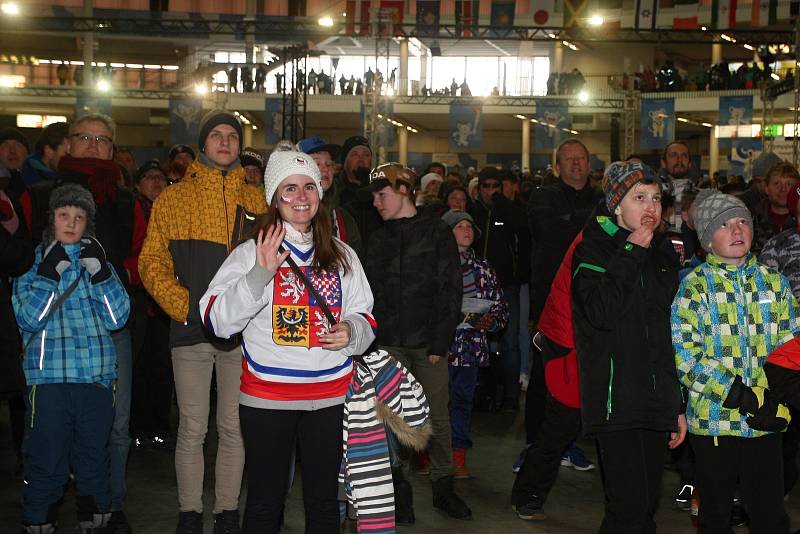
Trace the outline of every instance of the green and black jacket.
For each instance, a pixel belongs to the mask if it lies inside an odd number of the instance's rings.
[[[627,242],[630,232],[617,226],[608,215],[600,215],[587,224],[582,242],[576,247],[573,259],[573,277],[572,290],[574,327],[580,374],[583,430],[587,436],[606,432],[635,429],[674,431],[677,427],[677,417],[681,410],[681,393],[677,378],[670,333],[670,306],[678,286],[678,274],[673,262],[655,243],[648,249]]]

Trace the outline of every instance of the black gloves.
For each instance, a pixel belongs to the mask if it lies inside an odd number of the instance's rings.
[[[61,279],[61,274],[70,266],[70,260],[64,248],[60,242],[56,240],[51,243],[43,252],[43,258],[37,270],[38,274],[57,282]]]
[[[788,408],[778,402],[777,398],[768,389],[758,386],[749,387],[743,384],[741,376],[737,375],[722,406],[731,409],[738,409],[742,415],[750,415],[746,420],[747,424],[754,430],[776,432],[784,430],[791,419]]]
[[[789,409],[785,406],[779,403],[776,397],[767,389],[765,389],[764,402],[752,416],[745,419],[749,427],[755,430],[773,432],[779,432],[785,429],[788,425],[791,419]]]
[[[105,252],[102,246],[96,238],[90,236],[86,236],[81,239],[80,263],[91,276],[91,283],[98,283],[106,280],[111,277],[111,271],[106,260]]]

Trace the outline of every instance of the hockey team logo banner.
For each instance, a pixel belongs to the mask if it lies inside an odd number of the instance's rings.
[[[287,116],[284,111],[282,98],[271,97],[265,99],[264,126],[265,143],[268,145],[274,145],[284,137],[284,133],[289,131],[291,116]],[[286,98],[286,109],[291,110],[291,99]]]
[[[274,278],[272,315],[273,340],[277,345],[288,346],[297,346],[309,348],[321,346],[320,337],[328,333],[331,326],[318,302],[306,287],[302,279],[296,275],[290,267],[280,267]],[[342,302],[341,281],[338,273],[323,271],[316,272],[309,266],[299,267],[324,301],[336,321],[340,318]]]
[[[753,120],[753,95],[748,96],[727,96],[719,97],[719,121],[720,126],[730,126],[739,127],[737,126],[752,124]]]
[[[535,115],[538,122],[535,124],[534,133],[534,145],[537,150],[551,150],[558,146],[562,139],[564,133],[562,128],[567,128],[569,108],[565,101],[555,101],[539,100],[536,104],[536,111]]]
[[[203,115],[202,105],[202,101],[198,99],[191,99],[170,97],[169,102],[170,133],[172,144],[185,144],[190,145],[196,143],[199,135],[199,127],[201,119]]]
[[[663,149],[669,143],[675,140],[675,107],[673,98],[667,99],[642,99],[641,104],[640,135],[640,145],[641,149]]]
[[[448,130],[449,146],[451,150],[460,151],[482,147],[482,103],[478,102],[472,103],[463,103],[451,104],[449,111]]]

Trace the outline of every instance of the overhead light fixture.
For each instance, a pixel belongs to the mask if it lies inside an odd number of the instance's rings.
[[[736,39],[731,36],[728,35],[723,33],[719,36],[724,40],[734,43],[736,42]]]
[[[334,23],[333,19],[329,16],[323,16],[325,17],[321,17],[318,21],[319,25],[325,27],[331,27],[335,24]]]
[[[677,117],[677,121],[685,123],[689,123],[690,121],[687,119],[683,117]]]
[[[254,124],[253,123],[252,128],[254,131],[257,130],[258,130],[258,128],[256,124]]]
[[[776,80],[776,81],[780,80],[779,74],[778,76],[775,72],[772,72],[771,75],[772,79]]]
[[[111,85],[108,81],[104,79],[100,79],[97,83],[96,86],[99,91],[103,92],[107,92],[111,89]]]
[[[707,27],[705,26],[701,26],[701,30],[703,31],[707,31]]]
[[[571,132],[573,135],[577,135],[580,133],[576,130],[570,130],[570,134]]]
[[[10,15],[18,15],[20,11],[18,4],[15,2],[4,2],[0,5],[0,9],[3,14]]]
[[[743,45],[744,48],[751,51],[754,51],[754,47],[751,45],[746,43],[746,44]]]
[[[571,43],[568,46],[571,50],[576,51],[580,50],[579,49],[575,44]]]
[[[208,91],[208,87],[203,83],[199,83],[195,85],[194,89],[196,93],[203,95],[207,93]]]
[[[535,123],[537,123],[538,125],[539,121],[535,118],[532,118],[531,117],[530,122]]]
[[[705,122],[702,122],[701,125],[705,127],[709,128],[713,127],[713,125],[709,123]]]
[[[586,103],[589,99],[590,98],[589,93],[585,90],[583,90],[579,92],[578,96],[578,100],[583,103]]]
[[[604,22],[604,18],[601,16],[597,14],[594,15],[589,18],[589,24],[593,26],[602,26]]]
[[[521,120],[525,120],[526,118],[526,117],[520,114],[517,114],[513,116]]]

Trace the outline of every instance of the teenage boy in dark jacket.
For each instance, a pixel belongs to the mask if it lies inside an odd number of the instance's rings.
[[[388,163],[371,170],[369,188],[373,196],[373,203],[385,224],[369,237],[364,258],[364,268],[375,298],[374,315],[378,324],[377,343],[407,367],[421,383],[430,405],[433,432],[430,444],[430,475],[433,487],[433,504],[455,519],[471,518],[471,511],[453,491],[451,437],[451,429],[449,417],[448,364],[446,357],[460,314],[463,288],[459,253],[450,227],[440,219],[419,214],[414,204],[414,187],[417,179],[413,171],[397,163]],[[410,484],[402,478],[402,466],[393,466],[396,500],[396,522],[409,524],[414,522]]]
[[[674,263],[660,248],[650,246],[661,217],[661,183],[654,171],[640,163],[614,162],[606,170],[602,183],[608,212],[590,221],[583,232],[584,240],[576,247],[573,259],[573,315],[580,374],[583,431],[587,435],[596,437],[605,474],[606,513],[599,532],[619,534],[655,531],[654,514],[658,504],[666,443],[673,449],[682,442],[686,433],[686,421],[681,409],[681,394],[675,371],[670,331],[670,305],[678,285],[678,275]]]

